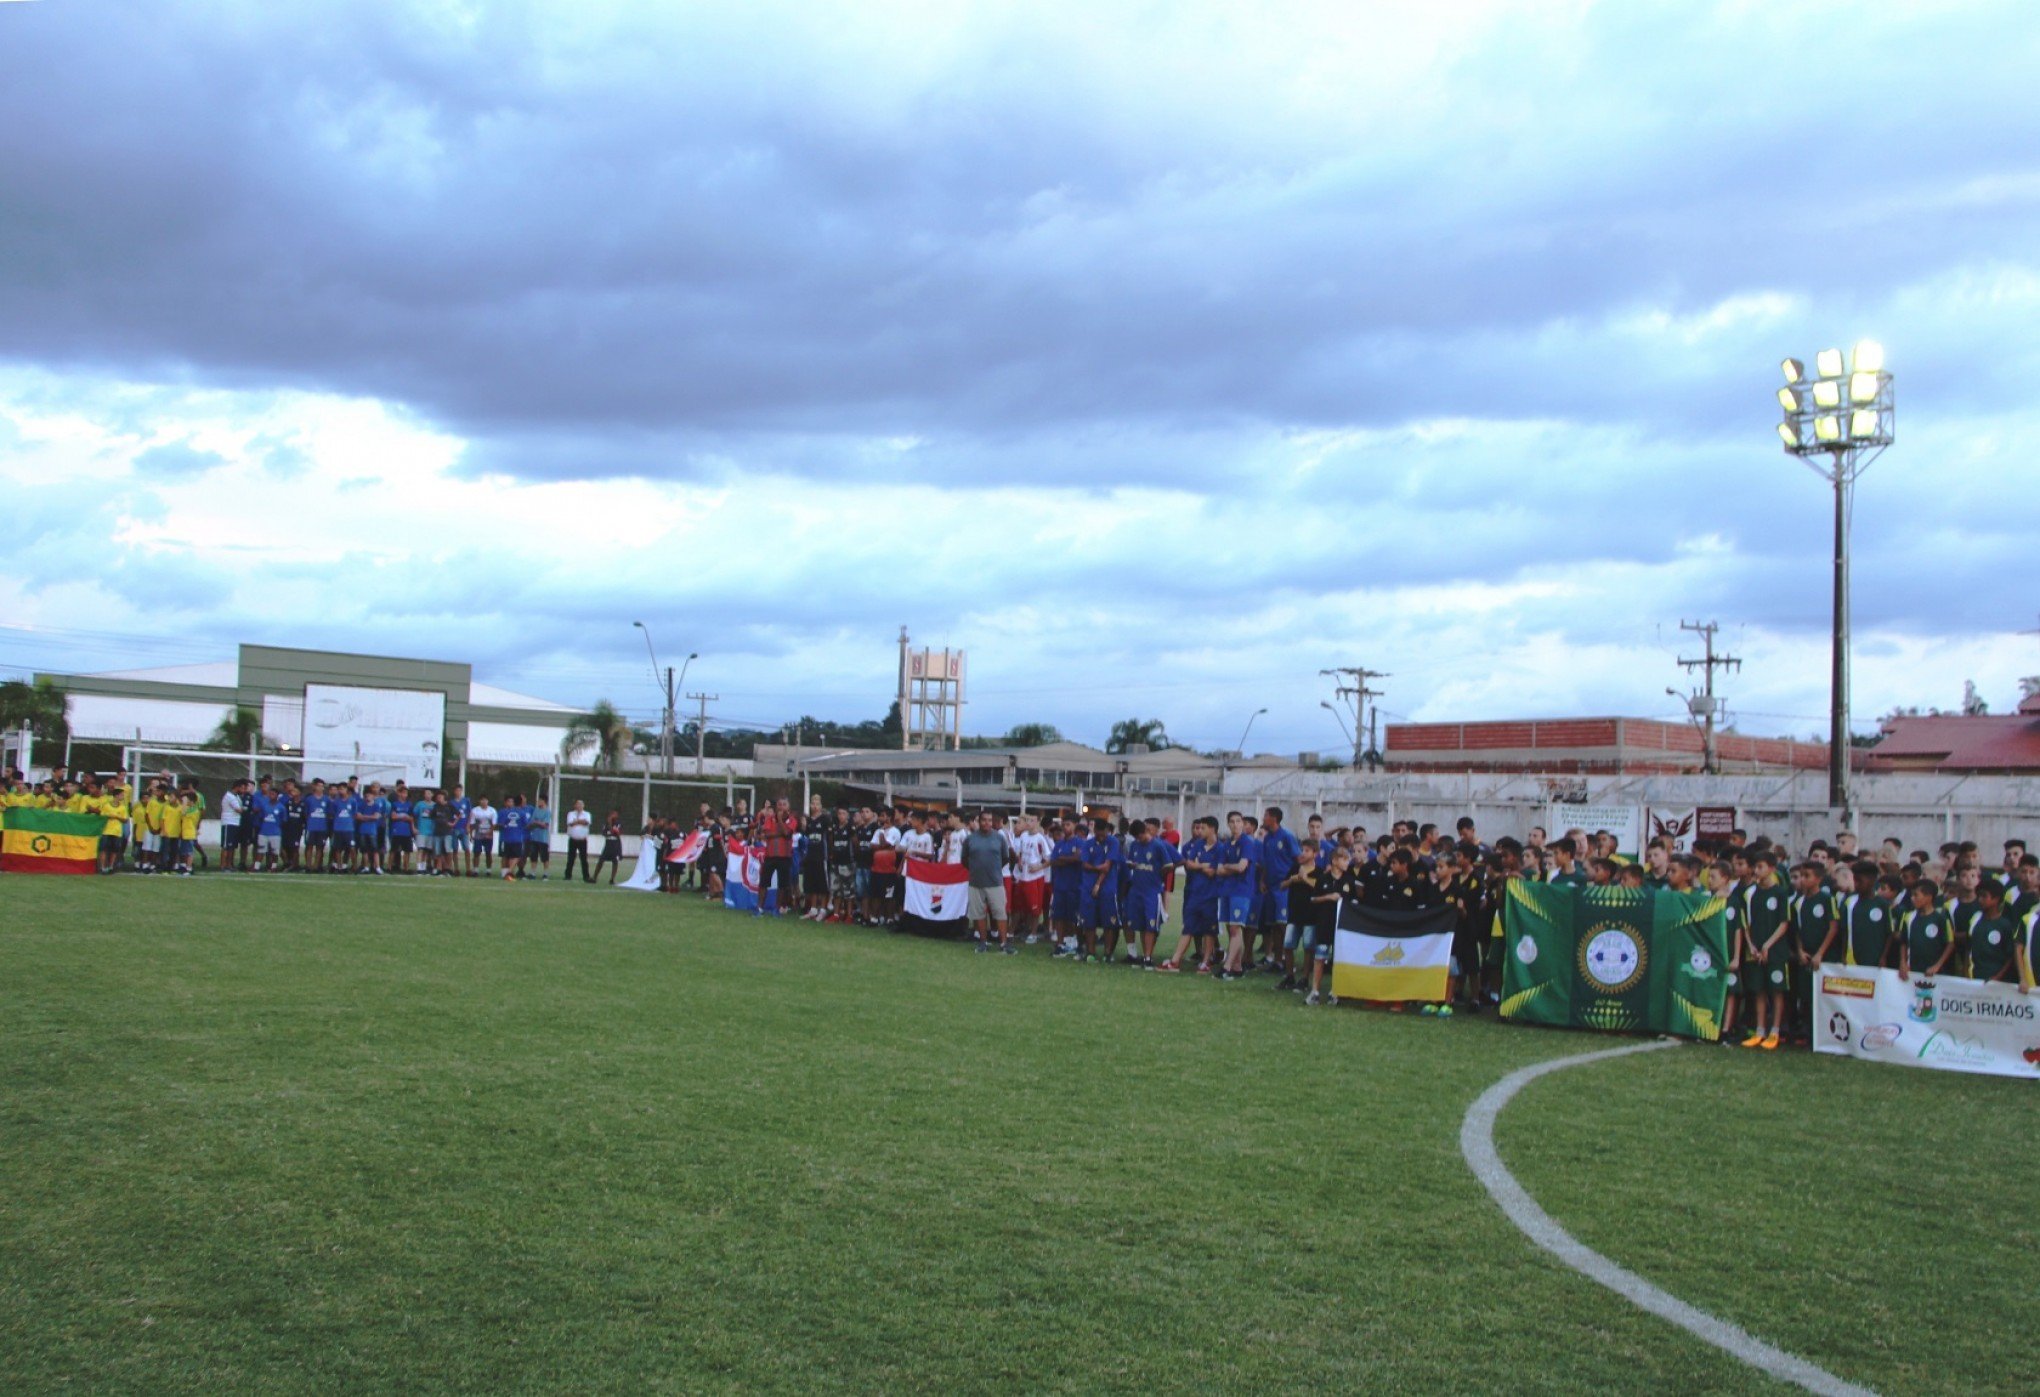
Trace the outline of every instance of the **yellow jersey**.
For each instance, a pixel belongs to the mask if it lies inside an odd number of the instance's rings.
[[[195,802],[189,805],[180,805],[178,812],[179,838],[185,840],[197,840],[203,816],[200,808]]]

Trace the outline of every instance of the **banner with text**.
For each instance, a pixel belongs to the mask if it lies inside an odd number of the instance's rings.
[[[1547,805],[1546,824],[1549,837],[1554,840],[1564,836],[1569,830],[1578,829],[1590,837],[1601,830],[1616,836],[1618,854],[1632,858],[1639,857],[1643,844],[1643,809],[1635,805],[1552,802]],[[1582,856],[1590,851],[1581,849]]]
[[[1944,975],[1933,981],[1918,976],[1907,982],[1893,969],[1829,965],[1816,976],[1813,1033],[1815,1050],[1904,1066],[2026,1078],[2040,1077],[2040,995],[2021,993],[2018,984],[1982,982]]]
[[[1645,813],[1645,842],[1661,838],[1670,841],[1673,854],[1691,852],[1697,840],[1724,841],[1733,834],[1737,812],[1735,806],[1684,806],[1671,808],[1651,807]]]

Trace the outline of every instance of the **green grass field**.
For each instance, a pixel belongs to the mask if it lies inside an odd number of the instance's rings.
[[[678,899],[569,886],[398,880],[0,879],[0,1388],[414,1390],[1004,1389],[1098,1391],[1436,1388],[1746,1392],[1769,1382],[1548,1260],[1510,1227],[1460,1161],[1456,1134],[1468,1102],[1511,1067],[1598,1046],[1588,1035],[1341,1009],[1308,1010],[1273,988],[996,956],[879,932],[765,923]],[[1582,1239],[1677,1293],[1845,1377],[1889,1392],[2031,1390],[2040,1106],[2029,1084],[1695,1047],[1583,1067],[1534,1084],[1503,1116],[1497,1139],[1525,1186]]]

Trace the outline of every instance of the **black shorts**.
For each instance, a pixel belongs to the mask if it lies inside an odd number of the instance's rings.
[[[803,864],[801,876],[801,886],[803,894],[809,896],[827,896],[830,890],[828,872],[825,864],[817,863]]]
[[[298,849],[304,838],[304,830],[302,825],[285,824],[282,828],[282,844],[284,849],[288,851],[294,851]]]
[[[329,832],[325,830],[307,830],[304,839],[306,848],[323,848],[327,846],[329,841]]]
[[[413,836],[409,833],[393,833],[388,836],[390,853],[409,855],[413,850]]]

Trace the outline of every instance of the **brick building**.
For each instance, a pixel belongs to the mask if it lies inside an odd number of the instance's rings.
[[[1703,764],[1703,737],[1692,724],[1639,718],[1593,717],[1475,722],[1389,724],[1386,729],[1383,758],[1388,769],[1489,772],[1523,772],[1602,775],[1699,773]],[[1825,769],[1829,755],[1826,743],[1719,732],[1716,737],[1719,769],[1726,773]]]

